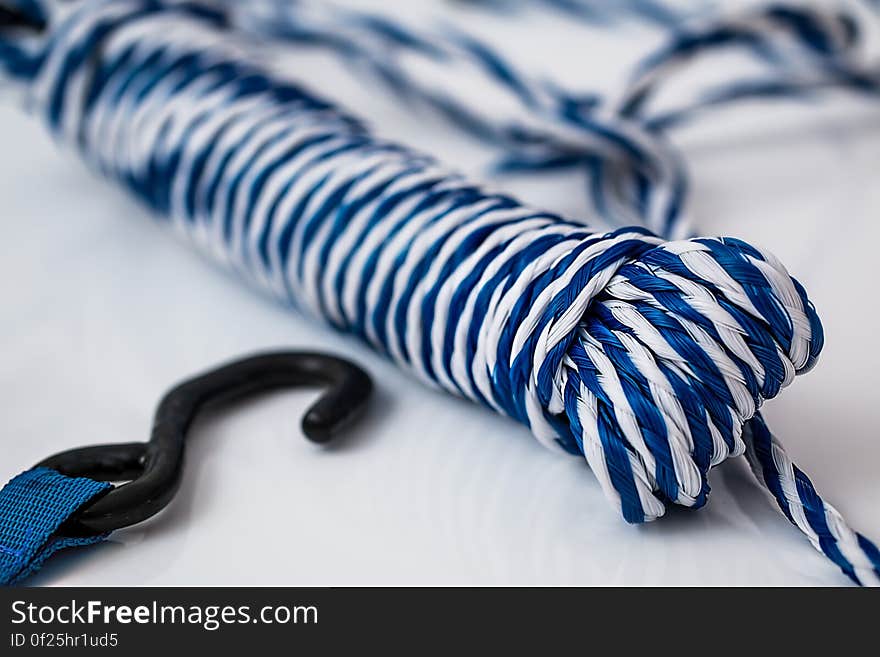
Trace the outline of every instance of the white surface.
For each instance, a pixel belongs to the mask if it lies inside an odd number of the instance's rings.
[[[756,485],[742,460],[713,470],[711,502],[699,512],[674,512],[652,525],[630,527],[610,508],[583,460],[548,453],[519,425],[465,402],[426,389],[361,345],[281,309],[194,254],[113,186],[93,176],[69,154],[61,156],[38,123],[7,102],[0,109],[0,211],[4,233],[0,249],[2,447],[1,477],[4,481],[52,452],[89,443],[146,440],[154,404],[165,389],[185,376],[249,351],[278,347],[325,349],[351,356],[373,373],[379,389],[371,415],[339,447],[318,450],[298,435],[299,416],[313,395],[305,392],[282,393],[202,419],[191,435],[186,478],[172,506],[148,524],[117,533],[103,546],[56,557],[32,583],[73,585],[618,584],[844,584],[847,579],[788,524]],[[675,135],[693,170],[697,218],[706,234],[734,234],[772,249],[806,286],[825,324],[828,344],[818,367],[765,407],[771,425],[828,501],[837,506],[857,530],[880,538],[880,427],[877,273],[880,238],[880,113],[867,103],[836,97],[817,107],[743,107],[707,117],[694,129]],[[295,54],[287,70],[366,115],[385,133],[443,154],[446,160],[476,174],[482,161],[477,150],[432,120],[396,111],[371,84],[356,86],[321,59]],[[532,59],[585,90],[612,81],[645,43],[633,30],[622,42],[573,36],[566,42],[531,22],[527,29],[540,37]],[[575,176],[495,180],[532,202],[568,214],[584,212],[583,187]],[[492,34],[516,44],[515,31]]]

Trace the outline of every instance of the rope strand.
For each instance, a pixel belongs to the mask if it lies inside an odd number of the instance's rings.
[[[498,171],[531,171],[577,167],[589,173],[590,199],[600,217],[613,227],[638,223],[669,239],[693,236],[696,232],[689,209],[687,168],[667,133],[715,108],[750,99],[804,99],[836,89],[875,98],[880,96],[880,63],[864,63],[860,50],[866,31],[854,12],[844,6],[776,3],[728,13],[702,12],[697,18],[676,21],[663,45],[640,61],[616,97],[605,97],[597,92],[572,92],[528,75],[485,42],[447,26],[440,37],[379,15],[325,3],[256,0],[247,3],[227,2],[230,23],[257,38],[324,47],[369,74],[404,101],[431,109],[466,133],[499,148],[503,154],[496,166]],[[731,53],[745,54],[750,64],[747,75],[718,84],[700,85],[698,92],[672,94],[685,100],[667,108],[652,101],[693,62]],[[459,80],[479,80],[482,87],[510,100],[508,109],[481,108]],[[571,11],[590,3],[571,3]]]

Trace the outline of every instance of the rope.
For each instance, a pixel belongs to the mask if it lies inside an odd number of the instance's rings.
[[[660,518],[670,503],[695,508],[707,503],[708,469],[742,453],[786,516],[857,584],[880,584],[880,554],[872,543],[849,528],[788,457],[762,421],[758,408],[815,363],[823,344],[822,326],[803,288],[773,255],[732,237],[666,241],[640,225],[602,232],[483,190],[423,154],[376,138],[357,120],[300,87],[272,76],[230,34],[228,13],[199,3],[150,0],[96,0],[78,3],[50,18],[50,29],[38,43],[0,35],[0,62],[59,140],[73,146],[97,170],[121,183],[189,240],[276,297],[353,334],[432,385],[483,404],[524,423],[547,447],[585,456],[608,498],[630,523]]]
[[[664,0],[617,0],[613,3],[599,0],[523,0],[456,0],[462,4],[470,4],[501,12],[520,12],[535,5],[553,10],[567,18],[572,18],[590,24],[605,25],[626,20],[642,21],[665,28],[673,28],[686,18],[693,15],[708,12],[715,3],[710,0],[690,0],[684,3],[680,2],[671,3]]]
[[[528,75],[486,43],[447,25],[439,37],[378,15],[326,3],[257,0],[245,3],[228,2],[231,23],[260,39],[268,38],[329,49],[360,70],[365,70],[403,101],[432,110],[465,132],[501,149],[504,155],[495,167],[500,171],[528,171],[580,167],[589,173],[590,202],[607,224],[618,226],[640,223],[668,239],[692,236],[695,231],[689,209],[687,169],[667,133],[713,109],[750,99],[809,99],[836,89],[877,98],[880,93],[880,66],[861,61],[867,23],[846,6],[774,4],[686,20],[678,17],[664,44],[640,61],[617,94],[609,95],[586,91],[572,92]],[[744,55],[749,65],[741,77],[701,86],[697,92],[672,94],[685,99],[667,108],[655,99],[685,72],[688,64],[716,54],[728,57],[732,52]],[[479,80],[479,86],[507,99],[508,112],[500,117],[498,107],[483,109],[471,96],[472,84],[463,90],[460,80]],[[617,10],[632,9],[640,3],[621,3]],[[571,11],[591,3],[568,2]]]

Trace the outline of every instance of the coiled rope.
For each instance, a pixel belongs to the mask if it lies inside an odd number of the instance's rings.
[[[765,426],[758,408],[815,363],[823,343],[822,326],[803,288],[771,254],[731,238],[666,241],[639,226],[598,233],[580,223],[524,206],[508,196],[487,193],[422,153],[372,137],[360,122],[298,86],[271,76],[230,36],[227,13],[203,4],[152,0],[92,0],[47,17],[49,28],[40,39],[0,34],[0,64],[59,139],[76,148],[93,167],[120,182],[194,243],[277,297],[354,334],[426,381],[524,422],[545,446],[585,456],[607,496],[630,523],[662,517],[669,503],[698,508],[708,501],[708,469],[744,452],[756,476],[790,520],[855,582],[880,584],[880,552],[825,503]]]

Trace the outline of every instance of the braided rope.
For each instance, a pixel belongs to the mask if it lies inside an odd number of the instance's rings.
[[[544,445],[585,456],[605,492],[630,523],[662,517],[669,503],[698,508],[707,502],[709,468],[743,453],[788,518],[852,579],[861,584],[880,584],[880,555],[874,545],[847,527],[767,431],[757,409],[814,364],[824,342],[820,322],[804,291],[774,256],[734,238],[665,241],[641,226],[601,232],[484,191],[423,154],[373,137],[358,121],[297,86],[268,75],[230,35],[226,14],[196,3],[149,0],[93,0],[54,17],[40,46],[0,34],[0,63],[24,87],[29,108],[43,116],[57,138],[75,147],[92,166],[120,182],[194,243],[279,298],[356,335],[426,381],[524,422]]]

